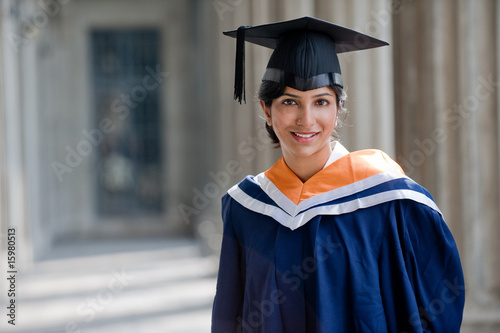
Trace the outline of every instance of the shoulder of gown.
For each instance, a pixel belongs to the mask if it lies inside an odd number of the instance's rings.
[[[314,217],[320,215],[339,215],[344,214],[390,201],[408,199],[425,205],[441,214],[430,193],[424,188],[405,175],[400,166],[382,151],[373,149],[359,151],[347,154],[320,171],[304,183],[289,169],[282,157],[268,170],[255,176],[248,176],[229,190],[228,195],[241,205],[248,209],[271,217],[281,224],[293,230],[303,226]]]

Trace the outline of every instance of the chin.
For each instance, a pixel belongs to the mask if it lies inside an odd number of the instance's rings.
[[[293,153],[296,157],[303,158],[307,158],[315,155],[319,153],[320,151],[320,149],[311,147],[304,147],[300,148],[290,149],[288,150]]]

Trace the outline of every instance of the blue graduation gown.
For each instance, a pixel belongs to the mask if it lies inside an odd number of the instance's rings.
[[[292,333],[337,332],[459,332],[464,304],[464,281],[458,252],[453,238],[430,194],[422,187],[404,175],[398,165],[382,152],[373,149],[349,154],[332,163],[303,184],[288,168],[282,159],[266,172],[254,177],[248,176],[230,190],[222,199],[222,212],[224,228],[216,295],[212,315],[212,332],[219,333],[247,332]]]

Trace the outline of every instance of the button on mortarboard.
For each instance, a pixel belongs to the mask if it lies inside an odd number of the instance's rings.
[[[388,43],[350,29],[311,17],[304,17],[298,19],[256,26],[241,26],[238,30],[223,32],[228,36],[237,38],[237,52],[235,82],[235,97],[240,103],[244,96],[244,41],[274,49],[262,81],[274,81],[296,89],[304,91],[318,88],[328,85],[337,85],[343,87],[340,66],[337,54],[339,53],[373,48],[388,45]]]

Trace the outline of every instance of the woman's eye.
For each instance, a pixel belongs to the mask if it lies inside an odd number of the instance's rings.
[[[323,99],[319,100],[315,103],[321,106],[324,106],[329,104],[329,102],[327,100]]]
[[[282,103],[285,105],[294,105],[297,103],[294,100],[290,99],[285,99]]]

